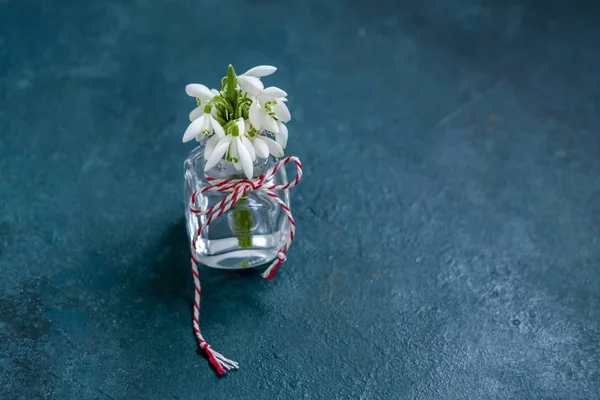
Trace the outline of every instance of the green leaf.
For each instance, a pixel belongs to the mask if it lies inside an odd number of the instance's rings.
[[[227,94],[231,104],[235,104],[237,96],[237,89],[236,91],[237,83],[237,78],[233,67],[231,64],[228,66],[227,85]]]
[[[216,118],[220,125],[223,125],[227,122],[221,117],[222,116],[218,114]]]

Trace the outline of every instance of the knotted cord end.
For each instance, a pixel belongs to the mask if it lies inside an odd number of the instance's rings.
[[[238,363],[229,359],[228,359],[221,354],[213,350],[207,342],[199,341],[200,348],[204,350],[208,357],[210,362],[216,370],[219,376],[223,376],[226,372],[226,370],[237,369],[239,368]]]

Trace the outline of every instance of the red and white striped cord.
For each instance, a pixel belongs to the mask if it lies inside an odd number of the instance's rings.
[[[277,253],[277,257],[263,273],[263,277],[270,280],[274,277],[279,267],[286,259],[286,254],[295,236],[295,223],[289,207],[284,203],[274,191],[279,190],[285,190],[298,184],[302,176],[302,165],[299,159],[293,156],[289,156],[280,161],[263,175],[255,179],[217,179],[206,176],[210,185],[203,188],[193,193],[190,200],[190,211],[198,215],[208,215],[206,222],[199,224],[198,228],[193,237],[192,246],[192,255],[191,259],[195,288],[194,312],[193,317],[193,328],[197,337],[200,348],[206,352],[210,362],[215,368],[219,375],[224,375],[227,370],[238,368],[238,364],[212,349],[202,336],[199,326],[200,298],[201,291],[198,270],[198,263],[195,258],[197,240],[204,228],[234,206],[240,198],[250,191],[255,190],[261,190],[276,201],[286,214],[290,227],[288,239],[284,245]],[[264,185],[268,180],[276,174],[279,168],[290,162],[296,163],[297,171],[295,179],[284,185]],[[194,207],[197,194],[210,191],[225,192],[232,192],[218,203],[205,210],[201,210]]]

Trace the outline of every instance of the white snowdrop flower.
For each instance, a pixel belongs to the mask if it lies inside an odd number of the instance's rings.
[[[211,114],[203,114],[198,118],[192,121],[184,133],[182,141],[185,143],[195,138],[200,142],[202,135],[212,135],[214,132],[218,137],[226,136],[222,126],[219,123]]]
[[[186,94],[197,99],[198,103],[198,107],[191,111],[189,115],[190,122],[200,117],[204,114],[204,108],[209,101],[220,93],[215,89],[208,89],[205,85],[199,84],[188,84],[186,87]]]
[[[260,79],[255,77],[247,76],[237,76],[238,82],[242,91],[247,93],[251,96],[254,96],[263,90],[264,86]]]
[[[263,65],[261,66],[257,66],[250,69],[243,74],[237,76],[238,82],[242,90],[252,96],[257,95],[264,87],[260,79],[262,77],[270,75],[274,73],[278,68],[271,66]]]
[[[245,123],[243,117],[235,121],[236,126],[231,134],[226,135],[218,140],[212,138],[209,140],[210,144],[211,150],[205,150],[205,159],[207,159],[205,166],[205,172],[214,167],[222,159],[224,155],[228,153],[229,158],[233,162],[237,169],[242,170],[248,179],[251,179],[253,175],[253,160],[256,156],[253,148],[248,144],[249,140],[245,135]],[[207,149],[209,144],[207,141]]]
[[[279,131],[278,126],[276,120],[265,110],[257,99],[255,99],[250,106],[249,111],[249,118],[252,125],[257,131],[266,130],[276,133]]]
[[[285,103],[287,94],[286,92],[276,87],[269,87],[258,92],[249,109],[249,118],[255,129],[260,130],[264,129],[275,134],[278,143],[285,149],[287,142],[288,134],[287,127],[283,124],[291,119],[290,113]]]
[[[283,157],[284,153],[282,147],[275,141],[271,139],[264,135],[259,134],[252,138],[251,141],[255,151],[257,157],[266,158],[271,154],[275,157],[279,158]]]

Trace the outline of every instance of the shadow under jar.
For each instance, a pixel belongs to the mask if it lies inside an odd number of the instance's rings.
[[[204,227],[195,244],[195,257],[198,262],[211,267],[225,269],[239,269],[253,267],[271,262],[277,257],[277,253],[284,245],[289,234],[289,222],[284,212],[278,204],[262,190],[251,190],[229,210],[219,217],[214,218],[209,225]],[[199,225],[205,223],[209,216],[192,213],[189,208],[191,196],[197,191],[193,207],[204,211],[219,202],[231,192],[208,191],[204,193],[199,192],[205,187],[210,185],[205,175],[218,179],[245,179],[243,173],[237,170],[231,162],[223,159],[213,168],[205,173],[204,142],[190,153],[184,163],[185,183],[186,226],[190,243],[194,249],[193,239]],[[267,159],[257,158],[254,164],[254,178],[259,177],[275,166],[278,160],[271,156]],[[274,184],[283,185],[288,183],[285,168],[279,168],[274,176],[264,182],[265,186]],[[274,190],[285,204],[289,207],[289,190]]]

